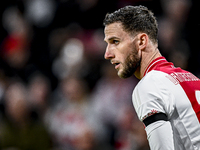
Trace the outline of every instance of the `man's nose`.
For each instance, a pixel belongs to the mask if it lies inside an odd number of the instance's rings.
[[[115,58],[114,57],[114,55],[111,49],[107,46],[104,56],[104,58],[108,60],[109,59]]]

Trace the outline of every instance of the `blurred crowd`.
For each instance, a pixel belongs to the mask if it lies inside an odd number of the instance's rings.
[[[158,38],[160,51],[168,60],[173,62],[177,66],[192,72],[200,78],[200,53],[198,45],[198,36],[200,32],[200,18],[198,18],[198,3],[194,0],[9,0],[0,2],[0,15],[1,21],[0,28],[1,32],[0,37],[0,149],[7,150],[149,150],[149,147],[143,125],[138,119],[133,108],[131,99],[132,91],[139,80],[134,77],[127,79],[120,79],[111,65],[109,61],[104,60],[104,52],[107,44],[103,41],[104,37],[102,22],[106,14],[126,5],[142,5],[146,6],[153,11],[158,20],[159,26],[159,33]]]

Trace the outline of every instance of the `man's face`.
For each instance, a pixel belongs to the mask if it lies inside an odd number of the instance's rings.
[[[136,36],[134,37],[129,34],[123,30],[121,23],[113,23],[111,24],[106,26],[104,31],[105,35],[105,39],[103,39],[107,42],[107,46],[106,51],[104,57],[109,60],[111,61],[111,63],[115,65],[115,68],[118,72],[118,76],[121,78],[127,78],[133,75],[135,71],[136,71],[140,64],[141,58],[141,56],[138,51],[136,47],[137,41],[135,40],[136,38]]]

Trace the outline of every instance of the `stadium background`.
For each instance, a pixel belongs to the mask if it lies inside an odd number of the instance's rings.
[[[9,0],[0,2],[0,16],[1,20],[0,29],[0,117],[0,148],[4,149],[9,147],[23,149],[43,150],[46,149],[89,150],[97,149],[106,150],[149,150],[143,126],[138,120],[131,103],[131,94],[134,87],[138,81],[135,77],[123,80],[118,78],[114,69],[103,57],[106,45],[104,41],[103,27],[102,22],[107,12],[112,12],[117,9],[126,5],[142,5],[146,6],[153,11],[158,20],[159,26],[159,33],[158,38],[160,51],[168,60],[173,62],[177,66],[192,72],[200,78],[200,62],[199,39],[200,29],[199,6],[196,0]]]

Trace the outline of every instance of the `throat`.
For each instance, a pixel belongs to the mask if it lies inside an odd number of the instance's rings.
[[[141,63],[140,74],[140,79],[143,78],[145,71],[151,62],[155,59],[161,56],[162,56],[159,51],[157,47],[155,50],[151,55],[149,54],[147,54],[147,55],[144,59],[144,61],[143,59]],[[151,56],[149,58],[149,55]]]

